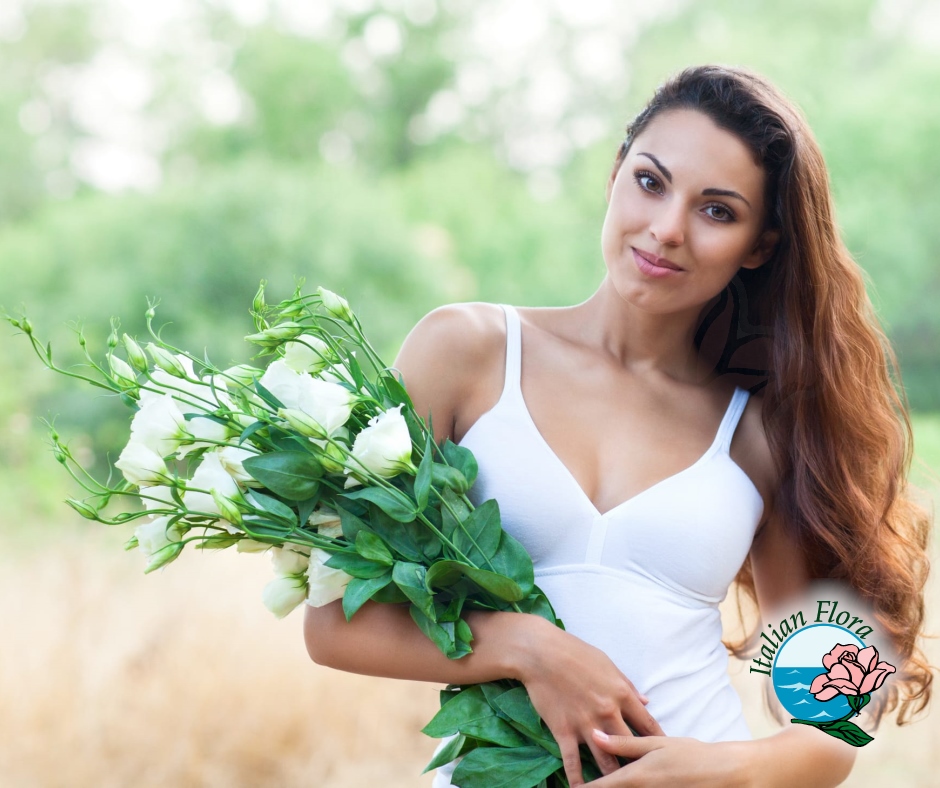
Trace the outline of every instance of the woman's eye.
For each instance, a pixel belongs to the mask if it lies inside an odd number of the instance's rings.
[[[707,216],[718,221],[726,222],[733,221],[735,218],[734,214],[726,207],[722,205],[711,205],[706,208]]]
[[[645,191],[654,192],[658,192],[660,191],[658,179],[655,178],[651,173],[643,171],[639,171],[634,174],[634,179],[639,186]]]

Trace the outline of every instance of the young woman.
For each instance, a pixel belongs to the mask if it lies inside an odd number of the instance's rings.
[[[589,747],[605,774],[597,786],[836,785],[851,771],[855,748],[810,728],[794,725],[767,739],[752,740],[728,676],[717,606],[735,579],[766,616],[800,595],[814,578],[836,578],[871,606],[902,664],[881,692],[903,720],[929,700],[931,672],[915,642],[922,627],[928,517],[906,494],[912,437],[905,404],[892,383],[895,358],[872,314],[860,271],[839,239],[822,155],[801,115],[766,80],[743,70],[708,66],[686,70],[664,85],[628,128],[607,185],[608,208],[600,239],[607,275],[587,302],[564,308],[519,308],[471,302],[430,312],[409,334],[396,361],[420,414],[432,411],[436,432],[472,449],[481,465],[473,501],[497,498],[505,525],[532,553],[538,582],[567,626],[564,632],[531,615],[474,613],[474,654],[450,662],[419,632],[404,609],[370,604],[346,624],[338,603],[305,612],[308,652],[316,662],[348,671],[445,683],[473,683],[509,677],[521,680],[560,746],[570,784],[582,784],[578,744]],[[725,304],[732,304],[727,341],[707,340]],[[434,786],[447,786],[449,770],[441,769]],[[742,369],[740,357],[749,352],[753,369]]]

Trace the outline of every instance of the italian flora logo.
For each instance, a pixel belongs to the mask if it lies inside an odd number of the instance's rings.
[[[881,659],[875,645],[866,645],[862,638],[871,632],[870,627],[860,627],[857,633],[837,623],[828,623],[823,613],[825,603],[821,603],[817,623],[806,625],[801,612],[781,622],[777,629],[768,626],[776,640],[765,634],[761,635],[772,647],[762,646],[762,655],[773,662],[771,667],[755,659],[761,667],[769,667],[775,692],[782,705],[792,716],[791,723],[810,726],[857,747],[863,746],[874,739],[852,721],[871,700],[871,694],[882,686],[895,667]],[[752,672],[765,673],[769,671],[752,668]]]

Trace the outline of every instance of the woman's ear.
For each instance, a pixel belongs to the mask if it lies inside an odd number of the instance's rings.
[[[767,230],[762,233],[754,247],[744,262],[741,267],[749,269],[756,269],[768,261],[773,255],[776,249],[780,239],[780,231],[775,229],[773,230]]]

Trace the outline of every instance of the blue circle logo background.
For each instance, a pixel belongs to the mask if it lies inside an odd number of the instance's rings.
[[[867,646],[856,634],[842,627],[830,624],[812,624],[796,631],[783,642],[775,656],[771,674],[774,688],[777,698],[788,712],[797,718],[823,722],[845,716],[850,710],[846,697],[841,694],[825,702],[818,701],[808,690],[816,676],[828,672],[821,660],[836,646],[853,644],[862,649]]]

